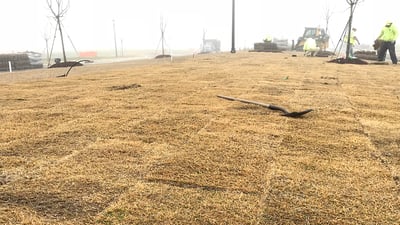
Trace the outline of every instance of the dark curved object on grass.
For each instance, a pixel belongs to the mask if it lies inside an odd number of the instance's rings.
[[[84,66],[80,63],[76,64],[78,63],[75,61],[69,61],[65,63],[65,62],[56,63],[48,67],[49,68],[60,68],[64,67],[77,66]]]
[[[217,95],[217,97],[227,100],[233,101],[237,101],[245,103],[257,105],[273,110],[277,110],[282,112],[282,116],[290,117],[294,118],[301,117],[301,116],[310,112],[314,110],[312,109],[308,109],[303,111],[297,112],[290,112],[283,108],[282,107],[264,103],[248,100],[242,99],[226,96],[221,95]]]
[[[76,66],[82,66],[84,65],[80,62],[93,62],[90,60],[88,60],[84,59],[86,60],[81,60],[73,62],[67,62],[70,64],[68,64],[70,67],[66,73],[62,75],[56,77],[67,77],[72,68]]]

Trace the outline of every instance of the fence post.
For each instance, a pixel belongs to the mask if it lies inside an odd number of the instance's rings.
[[[8,61],[9,66],[9,70],[11,74],[12,72],[12,65],[11,61]]]

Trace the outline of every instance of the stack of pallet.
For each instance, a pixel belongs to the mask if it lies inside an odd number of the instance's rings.
[[[254,52],[280,52],[285,50],[289,50],[288,40],[286,39],[279,39],[275,38],[272,40],[265,40],[264,42],[260,43],[255,43],[254,46]]]
[[[24,52],[26,53],[6,54],[0,54],[0,71],[9,71],[10,69],[10,62],[11,64],[11,69],[14,70],[21,70],[37,68],[42,68],[43,66],[40,54],[34,54],[31,52]]]
[[[32,69],[37,68],[43,68],[42,55],[41,53],[33,52],[27,52],[29,51],[23,53],[27,54],[30,61],[30,64]]]
[[[355,57],[362,59],[371,60],[378,60],[378,56],[376,51],[357,51],[354,53]]]
[[[263,42],[261,43],[255,43],[254,46],[254,52],[279,52],[281,51],[278,47],[276,43],[268,42]]]

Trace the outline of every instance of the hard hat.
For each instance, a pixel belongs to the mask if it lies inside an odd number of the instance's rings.
[[[391,21],[387,21],[386,24],[386,26],[391,26],[392,24],[392,22]]]

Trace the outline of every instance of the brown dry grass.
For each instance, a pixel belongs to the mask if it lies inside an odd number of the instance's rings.
[[[235,54],[202,55],[169,61],[146,61],[86,66],[73,69],[68,78],[55,78],[66,70],[39,70],[0,74],[0,223],[7,224],[397,224],[400,219],[400,90],[399,67],[389,65],[342,65],[326,63],[326,58],[291,57],[291,53],[241,53]],[[295,111],[311,108],[316,110],[300,119],[281,117],[278,112],[238,102],[230,102],[215,97],[219,94],[227,95],[279,105]]]

